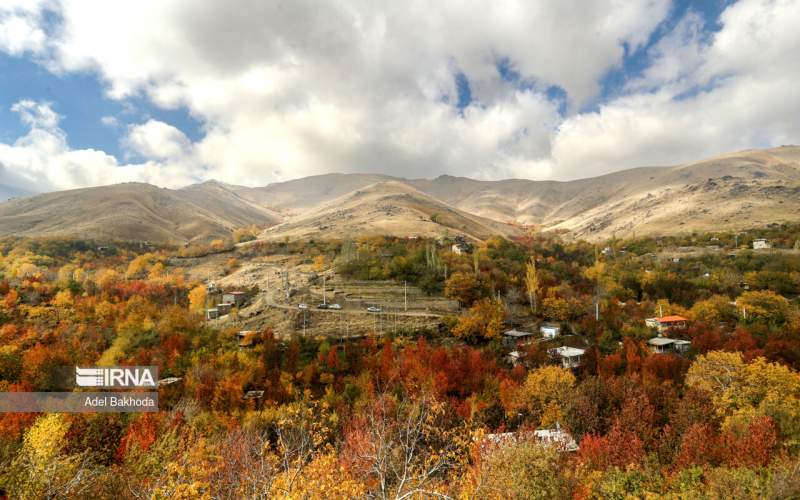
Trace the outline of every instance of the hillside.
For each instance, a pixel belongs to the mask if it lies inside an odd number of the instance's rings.
[[[286,215],[299,215],[342,196],[375,183],[392,180],[402,180],[388,175],[374,174],[332,174],[311,176],[284,182],[270,184],[264,187],[253,188],[237,186],[231,188],[236,194],[256,204],[276,210]]]
[[[278,221],[273,214],[246,201],[238,198],[235,194],[210,184],[194,186],[180,190],[171,190],[140,183],[126,183],[114,185],[56,192],[12,200],[0,205],[0,235],[55,236],[75,236],[92,238],[143,241],[177,244],[197,240],[206,240],[230,235],[232,229],[248,224],[269,225]]]
[[[509,225],[463,212],[427,195],[400,181],[384,181],[369,185],[328,202],[294,219],[266,230],[262,237],[266,239],[311,237],[318,238],[343,238],[367,235],[379,235],[433,237],[462,234],[472,238],[482,240],[496,234],[509,236],[519,234],[519,230]]]
[[[493,233],[513,234],[519,230],[512,226],[534,225],[575,237],[595,239],[636,234],[667,234],[700,230],[738,230],[779,222],[800,222],[800,147],[788,146],[778,148],[744,151],[674,167],[640,167],[597,177],[564,182],[520,180],[482,181],[445,175],[432,179],[405,179],[377,174],[325,174],[257,187],[243,187],[211,181],[174,190],[133,183],[44,194],[0,203],[0,234],[45,235],[71,235],[177,243],[226,236],[234,228],[253,224],[264,227],[281,224],[266,233],[264,237],[289,237],[376,234],[435,236],[462,232],[480,240]]]
[[[525,225],[540,225],[543,229],[559,230],[576,237],[603,239],[615,234],[666,234],[696,230],[737,229],[762,226],[774,222],[800,222],[800,147],[786,146],[772,149],[742,151],[697,162],[670,167],[640,167],[591,178],[563,182],[520,180],[483,181],[445,175],[432,179],[406,179],[381,177],[406,185],[458,210],[497,221]],[[336,194],[352,189],[361,189],[373,183],[375,176],[364,174],[330,174],[271,185],[260,189],[271,194],[271,207],[296,213],[313,206],[314,199],[321,204],[329,203]]]

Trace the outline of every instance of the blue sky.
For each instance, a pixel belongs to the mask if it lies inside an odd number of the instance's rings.
[[[25,134],[27,128],[11,110],[12,104],[25,99],[52,103],[53,110],[62,116],[61,127],[67,134],[71,146],[77,149],[101,149],[121,159],[125,153],[120,146],[128,125],[139,123],[151,118],[166,122],[178,128],[194,141],[202,138],[202,123],[192,117],[187,108],[166,109],[155,105],[145,98],[135,97],[123,100],[117,100],[106,97],[105,85],[99,80],[98,74],[88,71],[60,74],[51,73],[28,57],[15,57],[0,52],[0,142],[9,142]],[[101,119],[110,116],[118,120],[118,126],[103,125]]]
[[[798,68],[785,64],[800,45],[792,20],[800,21],[800,0],[703,0],[635,0],[622,4],[610,1],[510,2],[472,11],[412,3],[399,10],[394,3],[342,6],[298,2],[287,8],[268,2],[238,0],[223,8],[209,4],[192,9],[180,2],[52,2],[11,0],[0,8],[0,185],[45,190],[137,180],[173,187],[214,177],[227,182],[257,185],[311,174],[367,171],[426,178],[444,173],[490,179],[511,177],[566,179],[596,175],[633,166],[678,163],[732,150],[796,142],[799,113],[790,113],[798,94],[790,85]],[[61,118],[55,123],[47,120],[53,111]]]

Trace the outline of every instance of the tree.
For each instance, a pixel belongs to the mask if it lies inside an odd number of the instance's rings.
[[[448,418],[447,406],[424,395],[406,400],[399,400],[387,395],[381,395],[366,411],[363,417],[354,419],[346,433],[342,456],[358,478],[363,478],[365,483],[373,485],[372,497],[383,498],[408,499],[421,497],[444,496],[439,490],[447,486],[448,472],[465,467],[467,449],[471,444],[470,433],[461,428],[449,428],[445,424]]]
[[[324,255],[319,255],[314,258],[313,266],[313,270],[316,272],[322,272],[325,268],[326,264],[326,260]]]
[[[70,290],[64,290],[57,292],[55,296],[52,301],[52,304],[58,308],[63,309],[70,308],[73,304],[73,299],[72,294]]]
[[[771,291],[750,291],[742,294],[736,301],[738,307],[746,319],[752,321],[762,321],[766,323],[779,326],[789,321],[792,310],[790,302],[786,298]]]
[[[698,301],[692,307],[689,316],[695,320],[710,323],[716,323],[722,321],[734,321],[738,318],[735,306],[731,304],[728,297],[720,295],[715,295],[709,299]]]
[[[713,351],[697,358],[688,371],[686,379],[687,386],[702,390],[711,394],[711,398],[718,415],[723,419],[723,429],[737,429],[742,433],[754,418],[760,416],[770,416],[777,424],[783,434],[792,442],[800,442],[800,374],[781,364],[771,363],[760,357],[749,363],[745,363],[740,353]]]
[[[526,408],[533,417],[537,426],[547,427],[553,425],[557,422],[564,422],[564,410],[575,383],[575,376],[568,370],[558,366],[550,365],[536,369],[528,375],[517,396],[518,406]]]
[[[508,439],[497,444],[486,441],[480,442],[479,448],[475,453],[478,457],[468,472],[460,498],[516,499],[541,498],[570,498],[569,485],[562,474],[558,451],[553,447],[544,446],[532,439],[525,439],[518,441]]]
[[[506,313],[503,303],[499,300],[486,298],[476,303],[465,313],[460,316],[452,331],[455,336],[463,339],[474,340],[481,338],[490,339],[499,339],[502,334]]]
[[[151,266],[148,275],[149,280],[157,281],[163,277],[165,267],[161,262],[157,262]]]
[[[531,308],[531,312],[536,313],[538,309],[537,299],[541,289],[537,272],[536,265],[535,256],[531,256],[529,261],[526,266],[525,284]]]
[[[188,295],[188,298],[191,310],[198,312],[202,311],[205,307],[207,298],[207,287],[204,285],[198,285],[191,290]]]
[[[470,306],[477,299],[479,294],[478,283],[473,275],[461,272],[455,272],[449,277],[445,283],[444,293],[446,297],[457,300],[462,306]]]
[[[91,484],[92,480],[96,474],[90,466],[86,455],[77,454],[71,455],[62,452],[68,443],[66,439],[70,426],[62,414],[47,414],[38,418],[34,424],[26,431],[21,450],[10,466],[5,478],[14,494],[20,498],[47,498],[80,497]]]
[[[131,279],[141,277],[145,274],[150,266],[151,261],[156,257],[150,253],[146,253],[135,257],[129,264],[125,274],[126,278]]]
[[[552,288],[548,290],[548,294],[542,303],[543,313],[546,318],[558,321],[565,321],[569,319],[570,313],[569,305],[568,301],[560,297],[556,293]]]

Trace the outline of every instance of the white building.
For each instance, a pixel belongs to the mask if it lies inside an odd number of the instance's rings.
[[[556,324],[548,323],[543,323],[540,327],[540,332],[542,336],[547,339],[552,339],[560,335],[560,326]]]
[[[578,445],[572,436],[567,432],[563,430],[557,421],[555,428],[547,429],[538,429],[534,431],[534,438],[545,446],[552,447],[561,452],[573,452],[579,449]]]
[[[503,333],[503,337],[502,341],[505,346],[510,347],[516,347],[518,344],[523,343],[530,342],[534,336],[534,333],[530,332],[520,331],[513,329],[507,331]]]
[[[580,366],[582,358],[585,352],[585,349],[576,348],[565,346],[551,349],[548,351],[551,357],[559,361],[564,368],[572,369]]]
[[[661,353],[659,354],[674,352],[683,354],[691,348],[691,342],[686,340],[669,338],[668,337],[658,336],[648,340],[648,345],[653,353]]]
[[[771,243],[766,239],[761,238],[759,239],[754,239],[752,245],[753,249],[770,249],[771,247]]]

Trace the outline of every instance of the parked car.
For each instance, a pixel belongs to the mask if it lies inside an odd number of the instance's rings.
[[[369,306],[368,308],[367,306],[367,311],[373,313],[377,313],[381,312],[381,308],[374,306]]]
[[[321,303],[317,305],[318,310],[319,309],[327,309],[329,308],[328,304],[324,303]]]
[[[342,309],[342,306],[339,304],[333,303],[335,304],[329,304],[328,307],[329,309],[340,310]]]
[[[298,303],[298,308],[301,309],[307,309],[308,306],[304,303],[300,303],[299,305]]]

